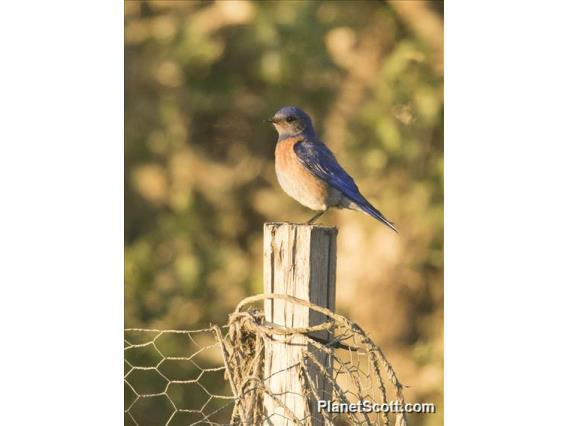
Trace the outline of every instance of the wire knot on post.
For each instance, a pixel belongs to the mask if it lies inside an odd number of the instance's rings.
[[[279,294],[262,294],[244,299],[230,316],[228,332],[223,336],[220,329],[216,328],[217,337],[221,343],[227,378],[236,399],[230,424],[256,425],[261,424],[283,424],[283,420],[273,418],[273,413],[266,412],[264,401],[268,397],[280,410],[287,423],[297,425],[314,424],[315,413],[311,412],[311,400],[319,398],[321,384],[313,381],[308,371],[315,367],[330,385],[329,391],[324,394],[326,400],[319,415],[325,424],[334,424],[341,420],[357,425],[391,425],[394,419],[397,426],[406,426],[406,419],[403,412],[396,413],[355,411],[339,412],[329,407],[340,407],[344,404],[356,404],[366,401],[371,405],[395,403],[400,407],[404,406],[403,386],[399,381],[394,370],[381,350],[361,327],[349,319],[330,310],[292,296]],[[273,393],[265,383],[273,378],[265,376],[264,355],[265,349],[278,335],[280,343],[293,344],[294,338],[300,336],[308,340],[302,351],[301,361],[275,374],[289,374],[288,370],[295,369],[302,384],[301,398],[304,402],[306,415],[302,418],[298,418],[295,407],[286,406],[284,395]],[[264,312],[250,305],[268,299],[277,299],[306,307],[325,316],[326,320],[321,324],[312,327],[290,328],[266,322]],[[323,365],[313,351],[308,350],[308,346],[312,346],[329,357],[329,365]],[[330,338],[324,341],[319,337],[322,331],[329,333]],[[387,392],[388,383],[393,390]]]

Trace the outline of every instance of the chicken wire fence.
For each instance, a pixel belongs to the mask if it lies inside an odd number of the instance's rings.
[[[125,329],[125,425],[132,425],[269,425],[385,425],[406,426],[406,418],[403,412],[352,411],[339,413],[329,407],[339,407],[364,401],[381,406],[394,402],[399,406],[404,406],[403,387],[381,349],[373,342],[365,331],[350,319],[308,302],[286,295],[267,294],[245,298],[230,316],[228,324],[222,327],[214,326],[198,330]],[[284,300],[288,303],[300,305],[325,316],[326,320],[317,326],[302,328],[288,328],[265,321],[264,313],[254,305],[268,298]],[[278,361],[278,368],[274,368],[274,356],[283,357],[276,345],[292,345],[298,347],[297,356],[286,356]],[[327,401],[327,406],[317,409],[318,400]],[[291,390],[285,387],[291,381],[297,385]]]

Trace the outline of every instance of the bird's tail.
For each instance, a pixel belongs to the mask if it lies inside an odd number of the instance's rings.
[[[372,205],[364,198],[364,202],[357,203],[357,207],[364,212],[383,223],[397,233],[399,233],[395,226],[393,222],[391,222],[377,209]]]

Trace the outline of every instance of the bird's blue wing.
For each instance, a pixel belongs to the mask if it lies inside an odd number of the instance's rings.
[[[294,146],[294,150],[301,163],[313,174],[341,192],[354,201],[357,202],[360,195],[359,190],[353,179],[347,173],[339,164],[332,153],[325,144],[318,142],[313,142],[304,140]]]
[[[328,149],[326,145],[320,142],[305,140],[294,145],[294,150],[300,162],[313,174],[344,194],[349,199],[355,203],[364,211],[373,217],[381,221],[396,231],[396,229],[392,223],[385,218],[383,214],[370,204],[360,192],[352,177],[340,166],[332,152]]]

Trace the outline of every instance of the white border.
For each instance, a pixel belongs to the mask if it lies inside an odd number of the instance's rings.
[[[568,85],[567,24],[568,7],[562,2],[449,2],[445,9],[445,95],[445,343],[445,422],[450,425],[505,424],[511,425],[560,424],[564,419],[567,373],[566,339],[568,288],[568,194],[568,138],[566,130]]]
[[[0,390],[3,424],[120,425],[123,418],[122,374],[123,276],[123,8],[122,2],[26,1],[3,3],[0,18],[1,63],[0,68],[0,216],[0,308],[2,384]]]

